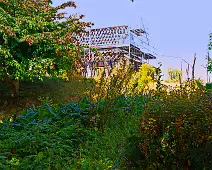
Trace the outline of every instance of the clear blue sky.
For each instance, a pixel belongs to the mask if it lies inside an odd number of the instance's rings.
[[[212,14],[211,12],[212,0],[139,0],[134,0],[133,4],[130,0],[75,0],[76,4],[78,7],[76,10],[72,9],[68,9],[67,12],[84,14],[86,16],[85,21],[90,21],[94,23],[94,27],[103,27],[121,25],[141,25],[141,17],[143,20],[145,25],[148,29],[150,36],[150,44],[156,48],[158,53],[167,56],[171,56],[182,57],[192,65],[194,53],[197,53],[196,71],[195,73],[197,78],[200,77],[205,79],[206,71],[201,65],[206,65],[205,57],[207,52],[207,46],[209,39],[208,35],[212,28]],[[162,68],[165,75],[169,67],[180,69],[180,59],[161,56],[157,56],[157,61],[151,63],[156,65],[156,62],[162,62]],[[53,6],[56,6],[67,1],[68,0],[53,0]],[[185,71],[186,64],[183,64],[183,71]]]

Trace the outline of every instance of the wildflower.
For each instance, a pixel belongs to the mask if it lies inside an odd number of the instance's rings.
[[[11,117],[9,121],[12,122],[15,120]]]

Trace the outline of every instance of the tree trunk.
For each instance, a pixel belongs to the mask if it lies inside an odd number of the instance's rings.
[[[19,91],[20,81],[18,80],[12,80],[12,97],[15,97],[19,95]]]
[[[13,80],[11,79],[7,76],[5,76],[2,81],[3,83],[11,88],[12,92],[12,97],[15,97],[19,95],[19,92],[20,80]]]
[[[196,79],[195,78],[194,74],[195,70],[196,57],[196,53],[195,52],[194,59],[194,60],[192,68],[192,80]]]

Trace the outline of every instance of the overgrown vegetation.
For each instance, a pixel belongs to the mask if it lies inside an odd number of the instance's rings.
[[[194,169],[210,169],[212,163],[210,158],[212,155],[212,129],[211,131],[212,123],[212,97],[210,93],[206,93],[203,89],[194,85],[194,82],[188,82],[179,89],[175,89],[166,94],[160,93],[153,96],[148,103],[141,118],[139,126],[140,131],[133,140],[138,143],[138,146],[143,158],[135,162],[141,167],[149,167],[152,169],[179,169],[192,167]]]
[[[110,79],[106,79],[103,75],[96,80],[97,91],[91,90],[84,100],[78,103],[60,104],[51,106],[44,103],[49,101],[43,101],[44,106],[32,108],[20,116],[2,120],[0,127],[1,134],[0,137],[0,160],[1,166],[5,169],[95,169],[181,169],[185,168],[200,169],[210,169],[211,165],[212,135],[211,127],[212,117],[211,92],[206,92],[200,81],[190,82],[186,82],[182,85],[174,89],[169,89],[160,82],[160,71],[156,68],[155,77],[150,81],[157,81],[159,82],[155,89],[145,88],[147,90],[134,93],[128,93],[129,83],[133,73],[130,66],[125,69],[121,68],[115,69]],[[142,70],[137,74],[142,75]]]
[[[76,76],[72,76],[72,78],[70,82],[66,82],[59,79],[54,79],[44,78],[44,81],[42,82],[39,80],[34,80],[34,82],[29,81],[25,81],[20,83],[20,87],[19,96],[15,97],[11,96],[10,88],[0,83],[0,120],[2,116],[6,116],[10,114],[15,114],[20,115],[23,110],[30,109],[34,103],[35,106],[40,106],[45,103],[54,104],[62,103],[65,104],[72,102],[76,102],[80,101],[87,96],[87,92],[90,88],[91,89],[92,84],[92,80],[86,79],[80,76],[74,75]]]
[[[76,8],[76,4],[72,1],[62,4],[55,8],[51,6],[52,2],[51,0],[29,0],[25,1],[19,0],[5,0],[0,2],[0,81],[11,87],[13,96],[18,95],[20,81],[31,80],[43,80],[44,77],[54,77],[69,80],[72,72],[75,67],[80,64],[80,60],[83,50],[76,38],[84,32],[86,28],[91,26],[91,23],[87,23],[80,21],[85,15],[75,16],[71,15],[67,18],[65,13],[59,11],[68,7]]]
[[[183,72],[179,70],[175,69],[169,68],[168,72],[168,76],[169,76],[167,80],[165,81],[168,83],[181,83],[183,78]]]
[[[17,118],[10,118],[10,120],[3,120],[0,127],[1,133],[0,152],[1,168],[12,169],[60,169],[64,167],[72,168],[78,165],[74,160],[80,158],[82,144],[85,145],[85,142],[92,139],[92,132],[86,126],[88,123],[88,109],[89,105],[85,102],[81,105],[69,104],[65,106],[52,107],[47,104],[43,107],[30,109],[25,113]]]
[[[84,16],[71,16],[63,22],[57,22],[58,19],[65,19],[65,13],[57,14],[58,10],[67,7],[75,7],[75,3],[69,2],[55,8],[50,6],[51,0],[33,0],[23,1],[17,0],[11,1],[5,0],[0,2],[0,79],[5,83],[11,85],[14,97],[8,98],[7,88],[1,88],[1,99],[0,103],[4,105],[2,109],[3,115],[0,119],[0,169],[80,169],[84,170],[91,169],[170,169],[211,169],[212,145],[212,93],[202,85],[201,81],[188,81],[178,87],[170,89],[161,82],[161,70],[146,64],[142,65],[141,69],[137,72],[129,65],[121,65],[113,70],[108,78],[104,71],[95,79],[87,79],[80,77],[69,79],[74,67],[81,64],[80,59],[82,49],[75,38],[82,33],[92,23],[85,23],[80,21]],[[18,109],[12,110],[14,114],[10,115],[8,102],[11,102],[12,107],[27,109],[20,114]],[[170,72],[172,78],[176,79],[183,74]],[[66,78],[69,82],[62,83],[57,78]],[[25,81],[20,84],[20,93],[18,97],[20,79]],[[35,84],[32,84],[25,80],[33,80]],[[45,79],[44,83],[36,80]]]

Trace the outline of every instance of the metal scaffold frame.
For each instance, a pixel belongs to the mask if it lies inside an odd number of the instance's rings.
[[[91,29],[81,35],[81,36],[77,37],[81,45],[88,48],[85,49],[83,60],[84,67],[82,72],[84,76],[88,77],[92,77],[98,75],[99,70],[103,67],[111,71],[113,67],[117,66],[120,59],[122,59],[126,61],[134,64],[135,70],[138,70],[143,63],[147,63],[151,59],[156,59],[156,57],[148,52],[150,47],[145,30],[140,28],[135,28],[133,29],[128,26],[125,25],[121,26],[109,27],[105,28]],[[96,49],[102,55],[97,55],[90,49]]]

